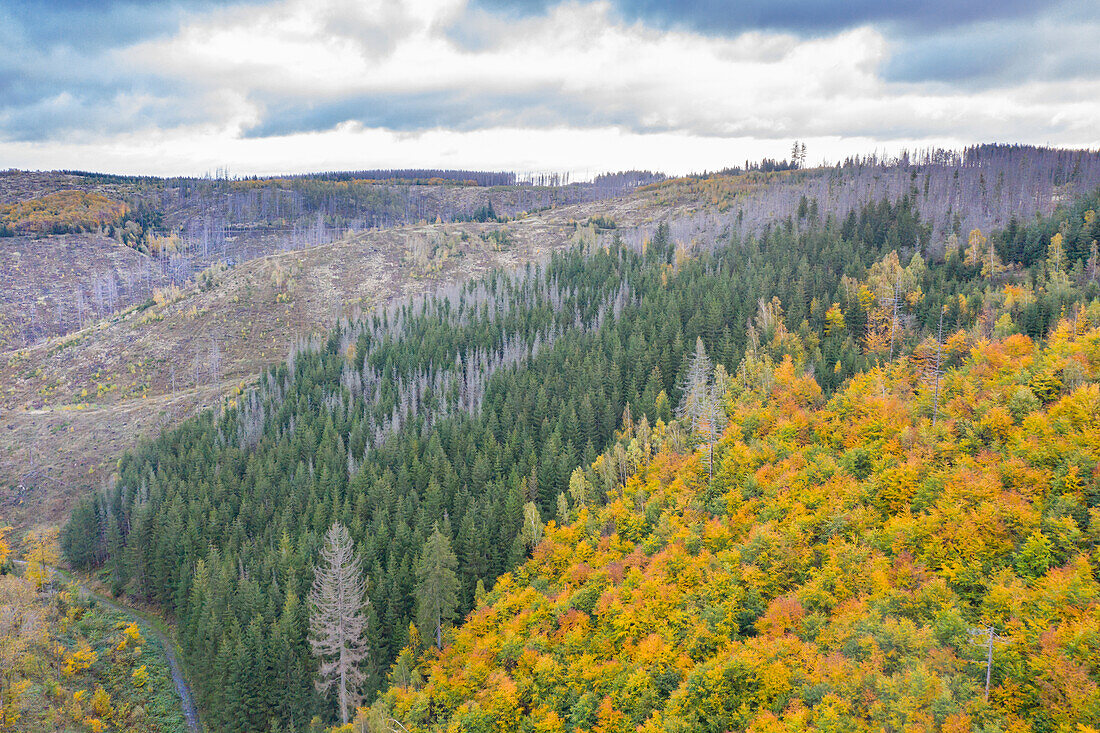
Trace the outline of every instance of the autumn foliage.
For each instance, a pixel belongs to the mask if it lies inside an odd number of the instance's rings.
[[[165,659],[156,643],[149,649],[139,627],[124,616],[94,602],[75,586],[64,587],[54,580],[41,586],[28,569],[23,576],[0,572],[0,731],[92,731],[147,732],[183,730],[184,722]],[[30,539],[27,557],[38,551],[38,540]]]
[[[709,486],[703,453],[658,452],[599,507],[577,506],[567,526],[549,524],[533,558],[500,581],[439,654],[429,653],[415,676],[390,691],[375,707],[411,730],[516,731],[649,731],[946,730],[1091,731],[1100,724],[1100,367],[1099,324],[1061,321],[1042,350],[1024,335],[971,343],[941,381],[937,424],[932,425],[933,390],[916,358],[891,361],[856,376],[828,401],[804,367],[788,357],[764,379],[731,381],[727,406],[731,422],[715,452],[716,470]],[[986,648],[974,644],[969,630],[992,626],[997,632],[989,697],[985,697]]]
[[[99,193],[75,190],[63,190],[25,201],[0,206],[0,234],[55,234],[97,230],[117,223],[126,215],[128,208],[126,204],[111,199]]]

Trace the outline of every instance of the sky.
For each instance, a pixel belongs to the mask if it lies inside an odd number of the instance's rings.
[[[237,176],[373,168],[457,168],[530,172],[567,171],[580,178],[604,171],[644,169],[676,173],[711,170],[765,157],[786,158],[794,139],[806,142],[808,162],[836,161],[849,155],[997,142],[1100,148],[1100,2],[1093,0],[331,0],[0,0],[0,168],[73,169],[156,175],[200,175],[222,168]]]

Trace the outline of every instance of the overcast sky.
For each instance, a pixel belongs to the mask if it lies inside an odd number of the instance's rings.
[[[198,0],[1,0],[0,5],[0,168],[77,168],[129,173],[199,174],[226,166],[236,175],[338,169],[423,167],[590,173],[634,168],[681,172],[717,168],[764,156],[786,157],[792,139],[806,140],[810,162],[877,150],[1006,142],[1100,148],[1100,3],[1095,0],[597,0],[285,0],[227,3]]]

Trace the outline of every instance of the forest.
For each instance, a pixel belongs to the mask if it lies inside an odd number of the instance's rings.
[[[678,448],[666,428],[624,424],[617,444],[631,457],[630,468],[600,503],[575,505],[560,525],[551,520],[530,561],[502,578],[439,652],[433,651],[370,709],[361,709],[355,724],[376,731],[395,719],[408,731],[919,731],[1089,731],[1100,721],[1100,583],[1097,579],[1100,497],[1096,468],[1100,453],[1100,308],[1094,301],[1085,314],[1061,319],[1042,346],[1021,333],[988,340],[961,331],[951,337],[939,383],[916,357],[871,366],[829,397],[791,353],[749,364],[746,379],[731,379],[725,404],[730,426],[711,451]]]
[[[869,725],[900,729],[908,719],[868,691],[886,684],[919,715],[965,730],[979,675],[958,673],[968,623],[998,627],[1027,616],[987,604],[1044,604],[1044,594],[1079,593],[1058,612],[1093,608],[1091,513],[1097,502],[1095,435],[1086,429],[1097,372],[1099,194],[993,232],[941,230],[919,214],[919,188],[836,217],[811,198],[773,225],[692,243],[664,225],[640,241],[578,237],[578,247],[516,272],[497,274],[342,323],[323,340],[305,343],[219,411],[208,411],[124,456],[113,487],[78,504],[61,536],[66,557],[77,569],[98,572],[116,591],[171,612],[207,724],[218,730],[294,729],[336,719],[335,701],[314,689],[307,600],[323,538],[336,521],[347,527],[364,569],[367,600],[362,700],[407,726],[490,730],[510,715],[523,716],[522,729],[602,729],[734,730]],[[1080,703],[1095,706],[1096,670],[1062,649],[1086,631],[1070,625],[1060,637],[1015,635],[1020,666],[1049,646],[1051,673],[1080,680]],[[999,671],[997,709],[981,719],[1007,725],[1049,702]],[[974,475],[1007,482],[1002,462],[1060,488],[1034,497],[1014,483],[1010,516],[988,516],[1005,486],[991,483],[979,502]],[[425,629],[426,559],[450,557],[455,590]],[[1038,434],[1056,435],[1074,457],[1048,456]],[[1095,707],[1049,719],[1048,731],[1067,720],[1096,721]],[[718,700],[743,700],[738,710],[707,709]],[[795,676],[814,663],[814,679]]]
[[[0,237],[21,234],[60,234],[73,232],[96,231],[120,222],[129,212],[129,206],[98,193],[71,190],[52,193],[32,200],[0,205]]]

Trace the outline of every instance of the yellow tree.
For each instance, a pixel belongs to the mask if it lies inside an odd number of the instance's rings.
[[[845,329],[846,325],[844,317],[838,303],[833,303],[831,307],[827,310],[825,315],[826,319],[825,332],[828,337],[840,333]]]
[[[20,674],[25,662],[45,634],[45,626],[42,622],[40,609],[36,607],[33,590],[25,580],[11,575],[0,576],[0,730],[14,730],[22,709],[21,699],[32,684]]]
[[[27,535],[26,542],[28,549],[26,554],[27,566],[26,577],[39,591],[52,578],[52,567],[58,562],[58,554],[56,546],[58,533],[56,528],[32,531]]]
[[[983,262],[985,251],[985,246],[987,239],[980,229],[975,228],[970,233],[968,237],[968,244],[965,259],[965,264],[969,266],[976,265]]]
[[[870,319],[866,332],[862,340],[864,348],[866,354],[878,360],[885,358],[890,353],[891,341],[891,323],[878,317]]]
[[[8,526],[6,527],[0,527],[0,568],[5,565],[11,554],[11,549],[10,545],[7,541],[7,535],[11,532],[12,527]]]
[[[1059,230],[1051,239],[1047,254],[1047,263],[1049,274],[1052,280],[1058,282],[1062,282],[1066,280],[1065,267],[1066,258],[1064,246],[1064,238],[1063,233]]]
[[[98,661],[98,653],[93,650],[85,639],[80,639],[77,644],[77,648],[70,654],[66,654],[63,672],[66,676],[75,676],[85,671]]]

